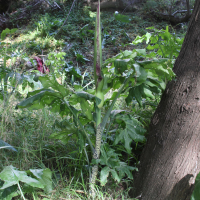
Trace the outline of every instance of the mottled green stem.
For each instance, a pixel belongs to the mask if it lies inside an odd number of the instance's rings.
[[[126,85],[132,77],[132,75],[130,75],[125,81],[123,84],[120,88],[111,105],[105,115],[102,121],[102,123],[98,124],[96,131],[96,142],[95,149],[93,155],[93,159],[97,160],[98,158],[99,160],[101,144],[102,135],[109,117],[115,103],[121,93]],[[92,172],[90,180],[90,192],[89,190],[90,197],[92,197],[94,199],[96,195],[95,193],[95,189],[94,187],[96,179],[98,172],[98,164],[95,164],[92,168]]]
[[[103,130],[101,126],[101,125],[100,123],[97,127],[96,132],[96,141],[95,150],[93,154],[93,159],[97,160],[98,158],[99,160],[100,152],[101,142]],[[95,198],[95,189],[94,187],[96,179],[98,172],[98,164],[95,164],[92,168],[92,172],[90,180],[90,196],[94,198]]]

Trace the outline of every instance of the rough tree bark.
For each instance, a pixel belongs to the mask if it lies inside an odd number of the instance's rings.
[[[147,143],[141,157],[139,172],[135,179],[135,190],[134,197],[138,196],[138,199],[143,200],[189,200],[193,190],[196,176],[200,170],[200,102],[200,0],[196,0],[193,13],[191,19],[185,39],[180,53],[175,63],[174,70],[177,76],[175,80],[168,83],[159,105],[151,121]]]

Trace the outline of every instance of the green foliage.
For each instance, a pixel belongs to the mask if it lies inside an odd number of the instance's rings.
[[[141,123],[137,120],[127,115],[123,115],[125,116],[118,116],[116,119],[117,123],[121,125],[121,127],[117,129],[120,131],[116,134],[114,145],[118,144],[120,142],[124,143],[124,146],[128,153],[131,153],[131,150],[130,143],[133,141],[137,143],[140,142],[145,142],[146,139],[144,135],[146,132],[147,131],[143,128]],[[125,123],[125,127],[123,128],[124,123]]]
[[[34,192],[35,188],[39,188],[44,190],[44,191],[48,193],[52,190],[52,182],[51,177],[52,175],[50,170],[48,169],[41,169],[35,170],[37,169],[31,169],[27,172],[23,171],[19,171],[19,170],[12,166],[6,166],[0,174],[0,179],[4,182],[1,188],[0,189],[0,194],[2,199],[12,199],[12,197],[17,197],[20,193],[23,199],[25,199],[23,195],[29,193],[31,194]],[[17,192],[17,188],[19,189]],[[23,191],[22,193],[22,189],[23,187]]]
[[[116,74],[113,74],[113,76],[108,82],[108,86],[111,88],[117,89],[124,80],[123,76],[124,77],[128,76],[131,72],[135,72],[135,78],[132,78],[130,83],[128,87],[129,93],[125,93],[126,97],[127,95],[126,101],[129,105],[134,97],[142,107],[142,99],[147,97],[154,98],[154,94],[159,94],[165,87],[165,80],[170,80],[174,75],[172,68],[172,61],[166,59],[160,58],[158,59],[153,57],[150,61],[137,61],[138,56],[143,59],[148,58],[145,49],[142,50],[136,49],[132,51],[126,51],[119,54],[114,58],[108,59],[105,65],[111,62],[113,64],[103,69],[104,73],[109,75],[112,70],[115,70]],[[124,66],[121,68],[119,68],[118,65]],[[121,77],[122,73],[124,75]]]
[[[41,21],[37,22],[35,22],[35,23],[37,27],[37,31],[39,32],[39,36],[43,38],[46,37],[48,37],[54,34],[55,34],[55,30],[62,25],[63,21],[63,20],[54,19],[50,18],[50,16],[47,12],[41,19]]]
[[[30,76],[18,73],[9,66],[7,66],[7,61],[11,59],[11,63],[16,61],[16,58],[20,55],[22,55],[20,53],[16,51],[14,53],[14,48],[10,47],[8,43],[0,42],[0,48],[1,46],[0,53],[1,53],[0,58],[0,100],[3,100],[5,106],[5,108],[7,104],[9,99],[14,93],[20,95],[18,90],[17,89],[17,88],[20,84],[26,83],[30,80]],[[15,33],[17,29],[11,29],[11,30],[7,28],[1,33],[1,40],[4,40],[6,36],[6,34],[9,34],[11,37],[11,34]],[[26,59],[27,54],[23,54],[25,55],[21,56],[22,59]],[[30,85],[28,82],[29,86],[33,87],[33,84],[30,83]],[[21,88],[25,89],[24,87]]]
[[[11,30],[7,28],[6,29],[2,31],[1,36],[1,40],[4,40],[6,36],[6,34],[11,34],[15,33],[17,29],[15,28],[16,29],[11,29]]]
[[[0,139],[0,149],[7,148],[8,149],[16,152],[17,151],[14,147]]]
[[[89,24],[84,25],[80,30],[79,35],[80,39],[81,37],[82,42],[85,42],[86,38],[91,37],[93,37],[94,31],[89,29]]]
[[[66,64],[66,63],[64,59],[64,57],[66,54],[67,53],[63,52],[54,53],[53,52],[48,54],[48,58],[45,63],[52,69],[50,70],[54,70],[54,74],[58,77],[60,77],[61,73],[62,74],[60,69],[62,69]]]
[[[124,15],[120,14],[116,11],[114,15],[115,19],[125,23],[129,23],[130,21],[129,17]]]
[[[173,59],[178,57],[184,38],[179,38],[169,32],[168,25],[164,31],[164,29],[160,30],[159,30],[154,27],[152,27],[146,28],[155,32],[151,33],[146,33],[146,35],[142,36],[143,37],[137,36],[136,39],[131,43],[136,44],[143,42],[145,40],[146,40],[146,44],[150,43],[149,44],[147,47],[147,50],[151,51],[155,51],[150,55],[153,57],[160,56],[166,58]]]
[[[77,61],[81,63],[85,64],[86,61],[91,61],[86,58],[81,54],[75,52],[76,58]]]
[[[155,99],[155,96],[164,90],[167,80],[171,80],[174,76],[172,69],[174,59],[170,58],[171,52],[168,51],[169,46],[160,50],[163,46],[159,45],[154,48],[149,49],[151,45],[157,42],[158,34],[166,43],[171,37],[166,29],[163,34],[163,31],[152,34],[147,33],[145,36],[137,37],[133,44],[136,44],[145,40],[150,43],[147,49],[134,49],[132,52],[127,50],[110,59],[105,62],[103,70],[104,74],[104,83],[103,88],[107,88],[102,94],[104,95],[108,90],[112,94],[110,98],[106,99],[102,105],[106,104],[104,109],[107,109],[107,104],[110,107],[104,118],[100,114],[100,119],[104,126],[114,127],[114,122],[118,124],[118,128],[114,137],[113,143],[113,147],[120,144],[125,148],[128,153],[131,153],[131,142],[140,143],[145,143],[145,130],[142,125],[137,119],[125,114],[115,115],[114,120],[108,121],[110,113],[112,110],[111,102],[113,106],[117,99],[117,95],[121,95],[124,99],[126,96],[126,103],[131,104],[134,99],[138,102],[140,106],[143,106],[143,99]],[[77,93],[76,90],[77,87],[65,86],[58,83],[54,75],[42,75],[34,79],[40,81],[43,87],[42,89],[29,92],[26,99],[17,105],[17,108],[41,109],[48,105],[52,112],[58,112],[62,117],[66,116],[70,116],[69,120],[63,121],[63,125],[57,125],[61,131],[54,132],[51,136],[51,138],[58,139],[66,144],[70,138],[73,139],[77,138],[77,143],[80,146],[80,150],[84,149],[87,140],[93,150],[93,143],[94,133],[89,131],[86,127],[89,125],[91,130],[94,129],[93,125],[96,121],[98,117],[96,107],[101,103],[101,98],[96,94],[94,90],[89,90],[83,91],[83,87],[79,85]],[[106,178],[110,171],[116,180],[121,180],[122,175],[117,175],[117,168],[113,169],[105,160],[105,156],[100,158],[99,163],[103,165],[106,165],[101,176],[102,183],[105,184]],[[133,170],[130,168],[124,164],[120,165],[118,164],[120,171],[122,166],[128,170]],[[50,58],[56,62],[63,56],[56,56],[56,59],[52,59],[53,54]],[[106,149],[107,151],[114,155],[113,150]],[[176,52],[180,44],[179,42],[176,46]],[[119,162],[119,157],[113,156]],[[75,119],[74,125],[71,119]],[[160,55],[163,50],[165,54]],[[174,45],[171,40],[170,45]],[[119,90],[118,94],[114,90]],[[158,54],[158,58],[154,56]],[[167,58],[163,56],[167,54]],[[49,61],[49,63],[56,64],[54,63]],[[105,131],[108,133],[109,129]],[[128,173],[125,173],[121,173],[124,175]],[[156,50],[158,53],[154,53]],[[178,54],[172,54],[175,56]]]
[[[199,173],[196,178],[195,183],[195,187],[191,197],[191,200],[198,200],[200,197],[200,173]]]
[[[112,176],[112,178],[118,182],[120,182],[122,178],[126,176],[127,175],[129,179],[133,179],[133,177],[131,171],[136,170],[137,170],[137,168],[128,166],[127,163],[123,162],[120,162],[119,156],[121,156],[121,155],[116,153],[114,149],[110,148],[108,144],[105,144],[101,146],[101,157],[95,162],[99,163],[103,166],[106,166],[102,168],[100,174],[100,181],[102,185],[105,185],[107,183],[107,179],[110,173]]]

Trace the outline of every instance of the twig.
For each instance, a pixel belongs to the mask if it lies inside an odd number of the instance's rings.
[[[55,35],[56,36],[60,31],[67,21],[67,20],[69,16],[69,14],[70,14],[76,0],[74,0],[71,7],[66,19],[65,20],[63,24]]]
[[[175,11],[172,15],[173,16],[177,14],[178,13],[184,13],[188,11],[186,10],[177,10],[179,11]],[[193,11],[193,9],[189,9],[192,11]]]

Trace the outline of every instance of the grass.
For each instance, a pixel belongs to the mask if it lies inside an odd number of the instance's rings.
[[[87,193],[88,187],[88,163],[86,157],[80,152],[73,139],[69,140],[67,145],[49,138],[50,135],[56,131],[55,121],[61,121],[61,117],[57,113],[52,113],[46,108],[42,110],[33,111],[27,110],[16,110],[15,106],[19,100],[14,94],[9,100],[6,108],[2,102],[0,102],[0,138],[16,148],[18,152],[13,152],[6,149],[1,149],[0,160],[0,171],[5,166],[12,165],[21,170],[24,170],[49,167],[53,173],[54,189],[50,195],[46,195],[40,191],[31,196],[27,196],[28,199],[88,199]],[[79,8],[73,11],[69,19],[60,32],[55,38],[54,33],[62,23],[67,15],[67,13],[61,11],[44,15],[40,15],[31,21],[27,27],[19,28],[15,35],[9,36],[4,40],[10,48],[7,53],[17,53],[21,64],[15,63],[10,66],[20,72],[23,70],[27,73],[23,66],[25,62],[22,55],[26,57],[32,57],[35,55],[46,55],[52,52],[56,53],[62,51],[66,52],[65,61],[67,62],[72,61],[74,68],[79,69],[82,76],[85,72],[84,85],[93,80],[93,55],[94,19],[91,12],[87,9],[83,10]],[[146,33],[146,27],[154,25],[157,29],[166,28],[167,22],[157,22],[153,19],[143,19],[145,15],[142,11],[130,13],[125,13],[132,20],[127,24],[114,20],[113,12],[102,12],[102,23],[104,28],[103,37],[104,42],[103,55],[103,61],[126,49],[132,49],[135,47],[126,44],[130,43],[138,35],[142,35]],[[107,200],[116,199],[129,199],[128,192],[133,182],[124,179],[120,184],[110,180],[106,186],[96,186],[97,195],[97,199]],[[128,108],[122,103],[118,101],[117,109],[132,109],[131,111],[147,128],[151,117],[159,101],[159,96],[158,100],[146,102],[147,106],[142,109],[137,105],[133,108]],[[80,62],[76,59],[75,52],[81,54],[90,61]],[[187,27],[187,25],[180,29],[178,34],[183,37]],[[76,82],[81,82],[81,78],[76,78]],[[154,104],[154,107],[147,104]],[[65,7],[67,12],[69,7]],[[68,80],[72,80],[70,76]],[[138,159],[139,155],[135,155]]]

